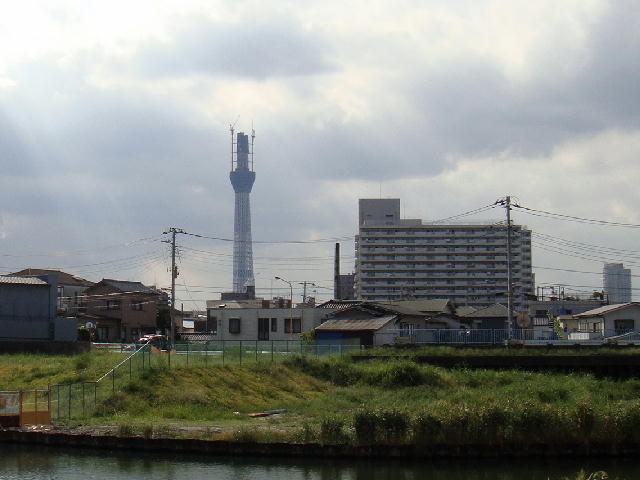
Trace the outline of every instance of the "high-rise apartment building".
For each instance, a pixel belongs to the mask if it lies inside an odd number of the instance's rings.
[[[505,225],[485,224],[454,224],[424,223],[419,219],[400,219],[400,199],[359,199],[359,233],[356,239],[356,270],[355,287],[356,297],[365,300],[387,301],[433,299],[448,298],[460,306],[466,305],[480,308],[497,303],[507,304],[507,229]],[[513,225],[511,235],[511,261],[514,311],[524,311],[527,307],[528,295],[533,294],[533,279],[531,263],[531,232],[522,226]]]
[[[630,269],[625,269],[622,263],[610,263],[604,264],[603,273],[603,286],[606,299],[612,304],[628,303],[631,302],[631,273]]]

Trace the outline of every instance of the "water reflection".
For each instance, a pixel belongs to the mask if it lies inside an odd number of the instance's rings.
[[[564,478],[574,479],[582,467],[585,471],[606,470],[611,477],[619,480],[640,478],[640,469],[632,460],[594,459],[574,461],[565,459],[487,460],[456,460],[427,462],[318,459],[238,458],[207,457],[190,455],[167,455],[133,452],[66,449],[0,444],[0,479],[6,480],[79,479],[154,479],[196,480],[202,478],[214,478],[218,480],[441,480],[556,480]]]

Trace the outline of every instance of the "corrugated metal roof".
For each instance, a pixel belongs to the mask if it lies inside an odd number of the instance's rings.
[[[44,281],[35,277],[29,277],[7,276],[0,276],[0,284],[9,284],[32,285],[49,285]]]
[[[640,303],[636,302],[632,302],[630,303],[616,304],[603,306],[598,308],[594,309],[578,314],[573,316],[579,318],[584,317],[597,316],[634,305],[640,305]]]
[[[330,300],[326,302],[318,305],[314,308],[325,309],[329,309],[342,310],[350,307],[356,305],[362,304],[364,302],[360,300]]]
[[[330,319],[323,323],[314,330],[318,331],[363,331],[361,330],[373,331],[378,330],[397,318],[396,314],[386,316],[364,319]]]

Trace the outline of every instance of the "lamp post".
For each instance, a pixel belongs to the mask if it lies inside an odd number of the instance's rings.
[[[289,321],[290,339],[292,338],[293,328],[293,319],[292,315],[293,305],[293,291],[292,282],[289,281],[283,278],[276,276],[275,279],[278,280],[282,281],[288,284],[290,288],[290,310]]]

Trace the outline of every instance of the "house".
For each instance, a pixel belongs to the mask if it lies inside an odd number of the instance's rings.
[[[592,336],[610,336],[640,329],[640,302],[630,302],[621,304],[607,305],[574,315],[573,318],[578,320],[578,328],[579,332],[589,332]]]
[[[596,298],[580,299],[559,297],[561,298],[551,298],[548,300],[534,300],[529,303],[529,315],[533,327],[541,327],[548,326],[550,322],[550,317],[562,317],[565,319],[569,316],[582,313],[600,307],[604,305],[604,301]],[[565,331],[571,331],[571,328],[565,328]],[[572,322],[564,322],[568,325]]]
[[[40,277],[44,275],[53,275],[57,277],[57,308],[59,313],[69,315],[73,315],[82,310],[84,295],[88,288],[94,285],[95,283],[59,270],[27,268],[10,274],[10,276],[33,277]]]
[[[469,312],[459,308],[457,312],[459,317],[473,329],[505,329],[508,318],[508,311],[506,306],[496,303],[496,304],[483,308]]]
[[[221,300],[207,301],[207,317],[204,323],[197,325],[217,340],[270,341],[298,341],[302,332],[309,331],[318,326],[327,315],[334,310],[330,309],[313,307],[307,304],[291,305],[289,300],[281,299],[267,300],[258,299],[254,300],[239,300],[222,302]]]
[[[428,333],[423,330],[444,329],[455,329],[460,328],[461,324],[455,313],[455,308],[451,301],[446,299],[400,301],[391,303],[363,301],[338,310],[329,315],[327,320],[315,328],[316,342],[321,344],[334,343],[345,344],[378,345],[394,343],[400,341],[418,341],[415,337]]]
[[[86,290],[85,295],[85,312],[79,314],[78,317],[95,326],[95,341],[106,342],[135,341],[143,335],[156,333],[157,327],[156,323],[158,306],[166,306],[168,301],[167,294],[152,287],[146,286],[140,282],[109,279],[104,279]]]
[[[57,316],[57,277],[53,275],[43,275],[38,277],[0,276],[0,340],[7,341],[77,341],[77,328],[75,319],[62,318]]]

